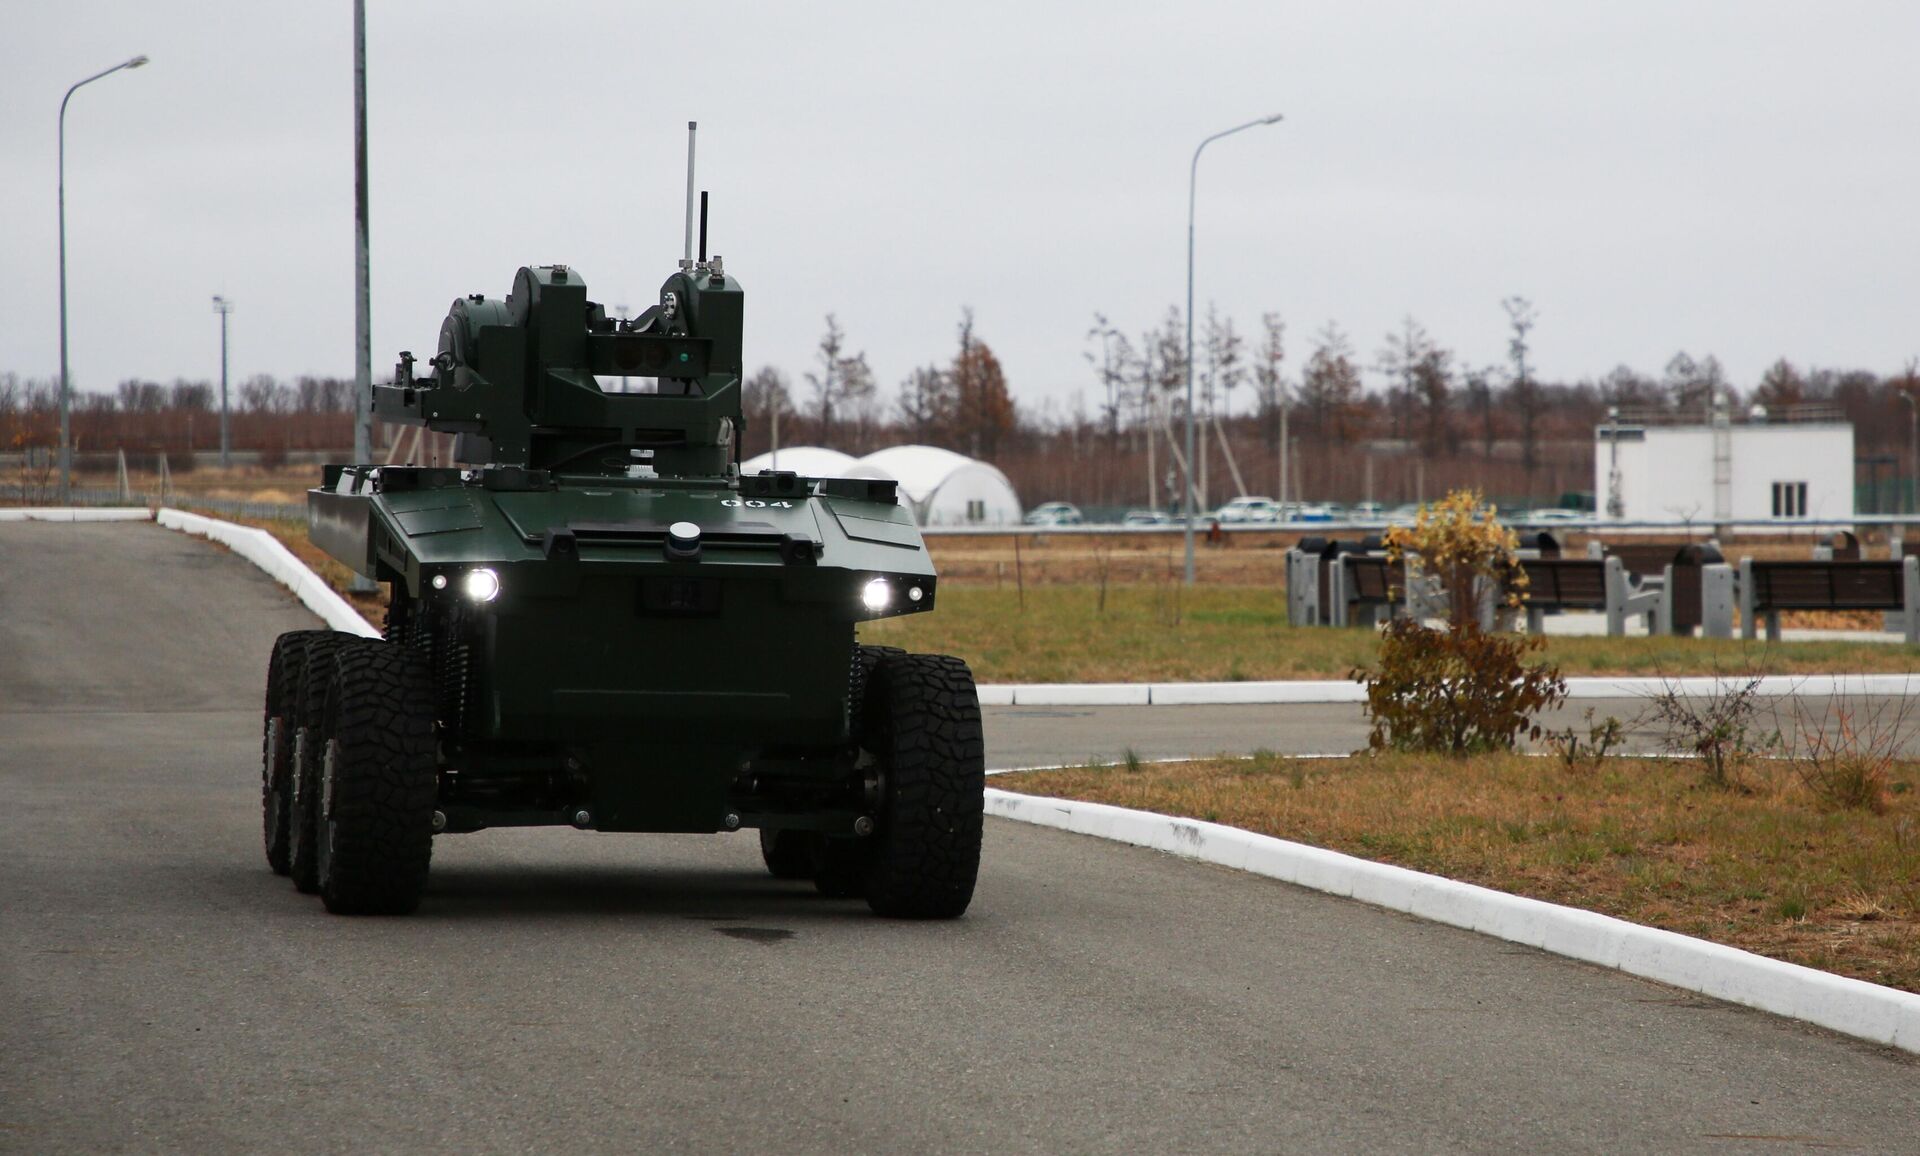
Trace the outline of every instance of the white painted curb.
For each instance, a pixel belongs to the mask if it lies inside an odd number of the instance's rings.
[[[355,609],[268,532],[170,508],[161,508],[155,520],[165,527],[220,542],[288,588],[332,629],[374,639],[381,636]]]
[[[1092,803],[1033,796],[987,788],[987,813],[1037,825],[1113,840],[1246,871],[1600,965],[1767,1012],[1804,1020],[1852,1036],[1920,1054],[1920,996],[1594,913],[1527,898],[1217,824]]]
[[[36,521],[70,523],[75,522],[151,521],[153,515],[148,509],[133,507],[80,507],[40,508],[0,508],[0,522],[23,521]]]

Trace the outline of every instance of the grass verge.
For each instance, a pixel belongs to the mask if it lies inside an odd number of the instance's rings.
[[[1882,813],[1825,807],[1785,762],[1752,764],[1739,791],[1704,786],[1697,764],[1679,760],[1611,759],[1590,770],[1569,769],[1556,760],[1507,755],[1458,760],[1430,756],[1390,755],[1346,760],[1231,759],[996,775],[993,785],[1018,792],[1085,800],[1216,822],[1667,929],[1907,991],[1920,991],[1920,811],[1910,785],[1920,778],[1920,763],[1895,764],[1889,807]]]
[[[1378,643],[1371,631],[1290,627],[1280,591],[1266,587],[1147,585],[1108,586],[1102,608],[1099,588],[1083,586],[1030,587],[1024,590],[942,585],[936,611],[868,624],[860,629],[864,641],[964,656],[983,682],[1146,681],[1222,681],[1344,678],[1356,665],[1373,663]],[[1785,642],[1667,638],[1552,637],[1543,655],[1569,675],[1675,675],[1723,672],[1806,673],[1903,673],[1920,669],[1920,647],[1868,642]]]

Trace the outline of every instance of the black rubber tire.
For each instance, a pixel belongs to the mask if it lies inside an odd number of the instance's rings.
[[[326,631],[294,631],[281,634],[275,641],[270,658],[264,702],[261,777],[264,852],[269,865],[276,874],[287,875],[290,868],[290,831],[293,788],[292,765],[293,737],[297,722],[300,680],[303,673],[307,646],[313,638],[331,633]]]
[[[816,837],[811,832],[795,830],[771,830],[762,828],[758,833],[763,859],[770,874],[777,879],[807,879],[813,875],[813,842]]]
[[[906,654],[885,657],[875,671],[866,697],[867,735],[862,744],[878,758],[885,777],[875,835],[860,842],[869,861],[863,888],[871,910],[885,917],[926,919],[959,917],[969,906],[977,880],[984,826],[984,746],[977,693],[971,672],[962,660],[950,656]]]
[[[328,690],[335,668],[335,657],[340,646],[356,637],[342,632],[315,631],[306,643],[299,681],[293,689],[293,733],[290,743],[290,778],[293,790],[289,808],[289,873],[298,891],[310,894],[318,892],[317,819],[321,758],[323,741],[321,737]]]
[[[437,798],[437,759],[431,669],[423,654],[377,640],[354,640],[339,647],[327,707],[317,843],[319,890],[327,910],[336,914],[407,914],[416,909],[426,888],[432,846],[432,818]]]

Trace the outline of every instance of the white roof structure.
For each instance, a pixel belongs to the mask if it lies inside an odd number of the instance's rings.
[[[917,521],[924,526],[987,525],[1017,525],[1023,512],[1016,492],[1003,473],[991,465],[942,448],[922,445],[908,445],[879,450],[860,459],[851,476],[888,477],[895,479],[914,508]]]
[[[832,449],[809,446],[787,447],[758,455],[741,464],[743,477],[774,469],[789,471],[808,477],[862,477],[896,480],[922,526],[976,525],[1018,525],[1023,512],[1014,488],[998,468],[946,449],[918,444],[886,448],[858,459]]]
[[[742,476],[749,476],[768,470],[790,471],[805,477],[847,477],[857,461],[852,456],[833,449],[810,446],[792,446],[758,455],[743,463],[740,471]]]

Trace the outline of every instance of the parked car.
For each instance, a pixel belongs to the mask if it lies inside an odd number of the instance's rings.
[[[1173,524],[1172,516],[1160,511],[1141,508],[1127,510],[1122,519],[1122,524],[1128,526],[1152,526]]]
[[[1350,512],[1350,519],[1357,524],[1369,524],[1382,523],[1387,519],[1385,509],[1381,503],[1369,501],[1363,501],[1354,505]]]
[[[1582,524],[1594,521],[1594,515],[1588,512],[1564,508],[1542,508],[1510,516],[1514,522],[1545,524],[1551,523],[1566,524]]]
[[[1290,520],[1303,523],[1329,523],[1335,520],[1333,511],[1326,504],[1311,503],[1301,505],[1294,513]]]
[[[1416,503],[1409,503],[1396,507],[1385,515],[1385,520],[1392,525],[1413,525],[1417,519],[1422,506]]]
[[[1231,499],[1207,516],[1224,524],[1273,523],[1280,521],[1280,505],[1271,498],[1259,496],[1242,496]]]
[[[1073,503],[1055,501],[1044,503],[1029,511],[1023,519],[1024,524],[1038,526],[1070,526],[1083,524],[1084,519],[1080,510]]]

